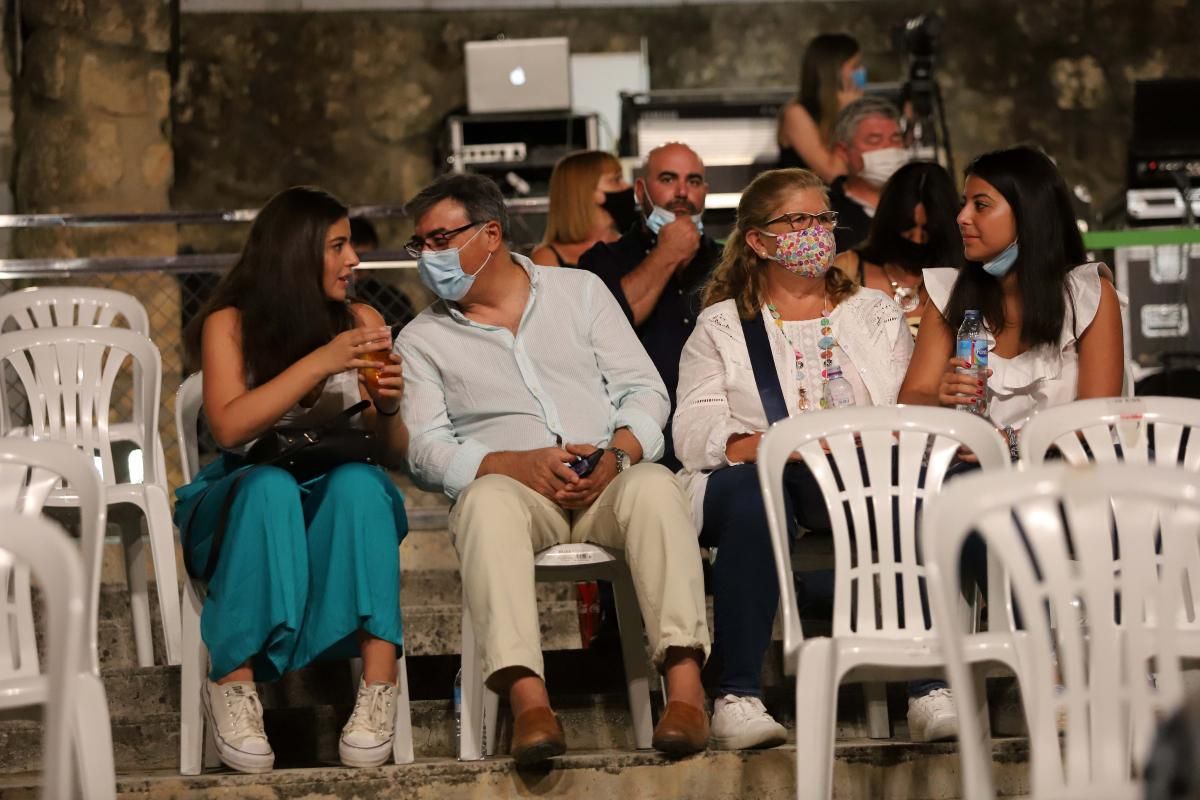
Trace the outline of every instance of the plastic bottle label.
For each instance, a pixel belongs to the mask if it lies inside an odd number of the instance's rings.
[[[986,369],[988,364],[988,345],[985,339],[964,339],[959,340],[957,344],[958,348],[957,358],[961,360],[967,361],[973,369]]]

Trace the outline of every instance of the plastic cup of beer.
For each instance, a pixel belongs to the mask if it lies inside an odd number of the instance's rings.
[[[380,366],[376,367],[360,367],[360,371],[367,383],[369,388],[374,391],[379,391],[379,370],[383,367],[391,363],[390,359],[391,349],[387,349],[368,352],[361,354],[361,358],[365,360],[374,362]]]

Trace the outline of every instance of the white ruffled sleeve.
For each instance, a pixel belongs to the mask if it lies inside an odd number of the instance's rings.
[[[958,275],[958,270],[953,268],[933,268],[923,270],[922,275],[926,291],[930,299],[938,310],[944,315],[951,294]]]
[[[1073,346],[1094,320],[1100,306],[1102,281],[1108,281],[1111,273],[1106,265],[1099,262],[1092,262],[1075,267],[1068,273],[1066,284],[1068,291],[1068,298],[1067,314],[1061,338],[1061,345],[1064,349]],[[1128,304],[1128,299],[1123,293],[1117,292],[1123,318]]]

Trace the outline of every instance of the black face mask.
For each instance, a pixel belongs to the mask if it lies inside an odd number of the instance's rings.
[[[624,233],[641,220],[637,207],[633,187],[616,192],[606,192],[604,202],[600,205],[613,219],[615,227],[620,233]]]
[[[876,255],[884,261],[895,264],[910,271],[916,271],[927,268],[941,266],[932,263],[934,256],[934,249],[929,243],[919,244],[911,241],[899,235],[891,235],[877,248],[871,248],[877,251]]]

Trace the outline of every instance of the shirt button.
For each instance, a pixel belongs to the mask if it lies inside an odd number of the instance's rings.
[[[679,289],[678,292],[679,295],[683,295],[684,293],[682,289]]]

